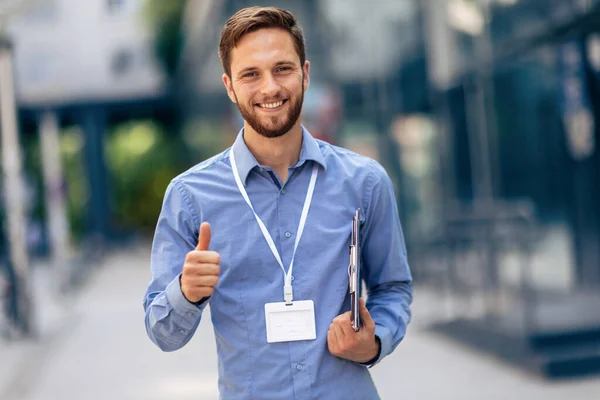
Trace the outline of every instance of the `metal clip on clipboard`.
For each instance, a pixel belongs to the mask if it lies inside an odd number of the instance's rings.
[[[360,209],[357,209],[352,222],[352,232],[350,248],[350,260],[348,268],[349,282],[349,291],[351,299],[351,321],[354,331],[358,331],[361,325],[359,309],[360,289]]]

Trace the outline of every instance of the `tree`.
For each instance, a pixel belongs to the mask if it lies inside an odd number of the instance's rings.
[[[186,5],[186,0],[146,0],[144,7],[144,14],[146,22],[154,34],[154,41],[153,45],[155,54],[162,66],[168,78],[173,78],[177,71],[185,40],[185,34],[182,28],[184,12]]]

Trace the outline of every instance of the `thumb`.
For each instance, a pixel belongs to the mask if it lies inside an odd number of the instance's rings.
[[[363,298],[359,298],[359,311],[360,317],[363,323],[366,327],[373,327],[375,324],[365,304],[365,302]]]
[[[200,227],[199,233],[198,244],[196,248],[196,250],[200,251],[203,250],[208,250],[211,238],[211,231],[210,224],[207,222],[203,222]]]

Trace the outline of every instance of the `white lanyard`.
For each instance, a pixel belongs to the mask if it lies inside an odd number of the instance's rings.
[[[263,235],[282,270],[284,273],[284,299],[287,304],[291,304],[293,300],[293,294],[291,281],[294,259],[299,242],[303,232],[313,195],[318,173],[318,164],[314,164],[310,181],[305,200],[299,224],[290,265],[287,274],[282,261],[277,249],[271,236],[263,222],[256,213],[245,189],[241,181],[234,156],[233,148],[230,152],[230,157],[232,169],[236,183],[241,194],[251,209],[263,234]]]

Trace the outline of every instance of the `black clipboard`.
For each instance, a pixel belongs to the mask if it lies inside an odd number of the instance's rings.
[[[357,209],[352,221],[352,231],[350,249],[350,260],[348,268],[349,282],[349,291],[351,299],[351,321],[354,331],[359,331],[361,324],[359,308],[361,278],[360,274],[361,266],[360,231],[360,209]]]

